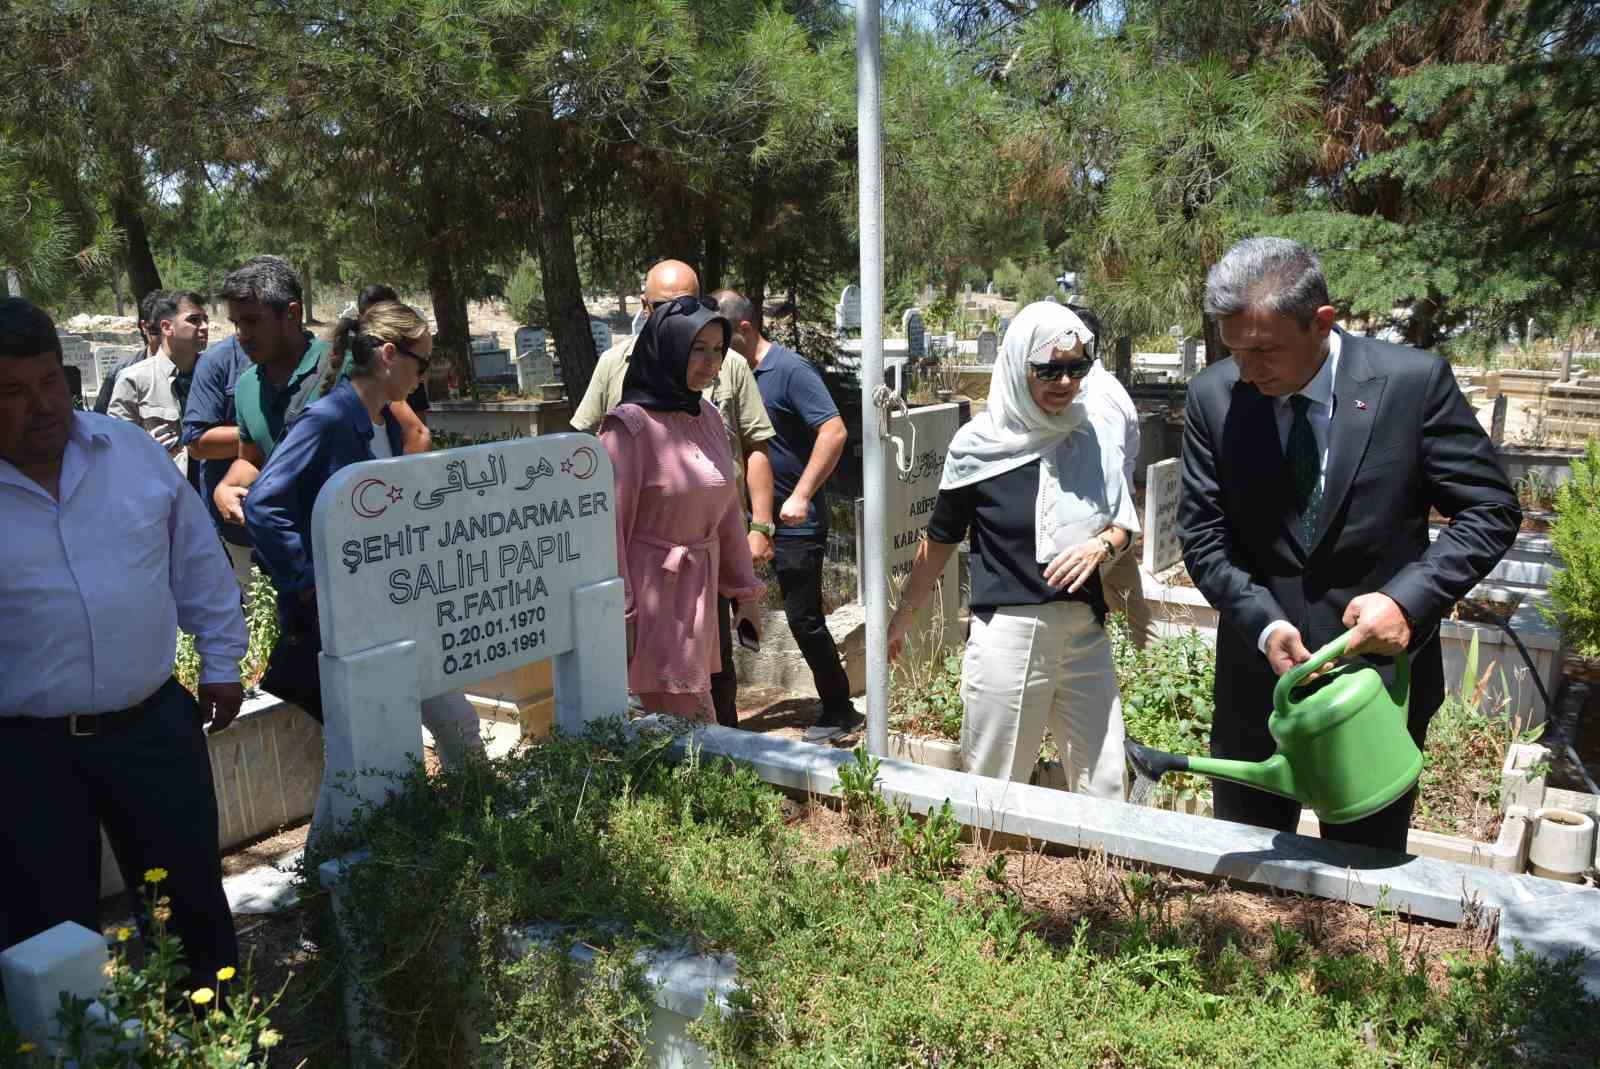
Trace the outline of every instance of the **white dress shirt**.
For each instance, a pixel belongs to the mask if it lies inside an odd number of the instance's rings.
[[[1121,449],[1127,492],[1131,497],[1141,446],[1139,416],[1133,400],[1119,380],[1097,360],[1079,388],[1082,401],[1101,441]]]
[[[1334,385],[1341,344],[1340,331],[1330,330],[1328,356],[1316,374],[1297,394],[1306,396],[1311,402],[1307,409],[1307,418],[1312,430],[1319,456],[1318,495],[1325,492],[1329,453],[1330,426],[1337,404]],[[1280,440],[1286,456],[1293,419],[1292,394],[1272,399]],[[1268,638],[1278,628],[1290,626],[1288,621],[1279,619],[1271,622],[1263,628],[1258,638],[1258,650],[1264,654]]]
[[[150,696],[173,672],[178,627],[193,635],[201,661],[200,683],[236,682],[248,639],[232,569],[202,502],[158,444],[139,426],[92,413],[76,412],[63,459],[58,500],[8,462],[0,461],[0,514],[5,516],[7,556],[0,577],[0,716],[58,717],[102,713],[130,707]]]

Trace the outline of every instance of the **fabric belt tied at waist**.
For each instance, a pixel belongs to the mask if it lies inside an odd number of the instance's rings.
[[[682,543],[657,537],[646,533],[635,532],[632,536],[635,540],[667,551],[663,567],[673,583],[677,579],[684,561],[690,553],[708,553],[718,544],[715,533],[700,541],[687,543]]]

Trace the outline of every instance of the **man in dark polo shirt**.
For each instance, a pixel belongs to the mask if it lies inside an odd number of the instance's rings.
[[[184,409],[181,440],[197,470],[197,489],[222,539],[241,590],[247,592],[251,581],[252,549],[246,529],[240,524],[224,522],[213,497],[238,455],[239,440],[234,401],[236,381],[252,362],[232,336],[205,349],[197,361]]]
[[[734,326],[731,346],[749,362],[775,434],[766,444],[773,480],[773,501],[782,501],[772,545],[773,565],[784,599],[786,617],[792,633],[810,668],[823,709],[817,723],[803,735],[808,742],[834,739],[859,729],[862,719],[851,703],[848,677],[827,624],[820,592],[828,529],[828,515],[822,491],[843,453],[848,433],[817,368],[799,354],[762,336],[755,322],[758,317],[752,302],[730,289],[714,293],[720,311]]]

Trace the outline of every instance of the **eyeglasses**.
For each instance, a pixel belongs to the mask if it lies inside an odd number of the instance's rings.
[[[665,307],[674,309],[680,314],[691,314],[700,309],[716,312],[719,305],[711,298],[707,296],[683,295],[654,302],[642,301],[644,306],[651,315],[656,309]]]
[[[1073,381],[1081,380],[1089,373],[1093,366],[1094,360],[1090,357],[1083,357],[1075,360],[1062,363],[1054,362],[1030,362],[1029,366],[1033,376],[1043,382],[1057,382],[1064,376]]]
[[[421,373],[426,374],[429,368],[431,362],[430,358],[418,354],[399,342],[392,342],[399,353],[411,357],[419,363]]]

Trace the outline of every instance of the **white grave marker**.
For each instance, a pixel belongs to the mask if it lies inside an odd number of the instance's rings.
[[[573,731],[589,720],[619,714],[627,707],[622,582],[618,577],[613,472],[607,451],[592,435],[566,433],[350,465],[332,476],[318,496],[312,521],[317,600],[324,650],[321,659],[328,775],[356,774],[356,800],[346,791],[334,791],[334,818],[343,821],[361,799],[380,800],[392,782],[366,773],[404,771],[421,749],[419,701],[554,656],[557,722]]]
[[[995,332],[986,328],[977,335],[977,351],[978,359],[981,364],[994,364],[998,354],[998,338]]]
[[[850,283],[842,292],[839,303],[836,307],[835,328],[841,332],[858,331],[862,329],[861,294],[859,286]]]
[[[890,421],[889,435],[900,438],[911,457],[911,472],[906,476],[897,465],[898,452],[892,444],[888,445],[891,466],[887,482],[885,570],[889,580],[891,604],[899,601],[897,592],[909,577],[919,545],[933,511],[949,446],[960,424],[959,406],[951,403],[916,408],[908,415],[896,413]],[[942,621],[942,641],[948,649],[960,643],[958,554],[952,554],[941,578],[939,601],[929,600],[907,637],[910,651],[925,650],[931,619]],[[858,559],[865,560],[861,541],[864,525],[857,523]]]
[[[612,330],[606,321],[591,317],[589,322],[590,330],[596,348],[597,354],[602,353],[610,348],[613,342]]]
[[[633,336],[639,335],[644,325],[647,321],[648,317],[642,307],[631,320],[630,331]]]
[[[545,331],[528,326],[521,326],[514,332],[514,357],[519,360],[530,353],[543,358],[546,354]]]
[[[1180,345],[1182,375],[1185,381],[1192,379],[1199,370],[1199,351],[1200,339],[1192,337],[1186,337],[1181,340]]]
[[[1145,514],[1143,520],[1143,568],[1153,574],[1175,566],[1183,557],[1176,529],[1176,518],[1181,472],[1181,461],[1175,458],[1149,465],[1146,478]]]
[[[1491,415],[1491,421],[1490,436],[1492,444],[1499,448],[1504,442],[1508,402],[1506,394],[1501,394],[1494,400]]]

